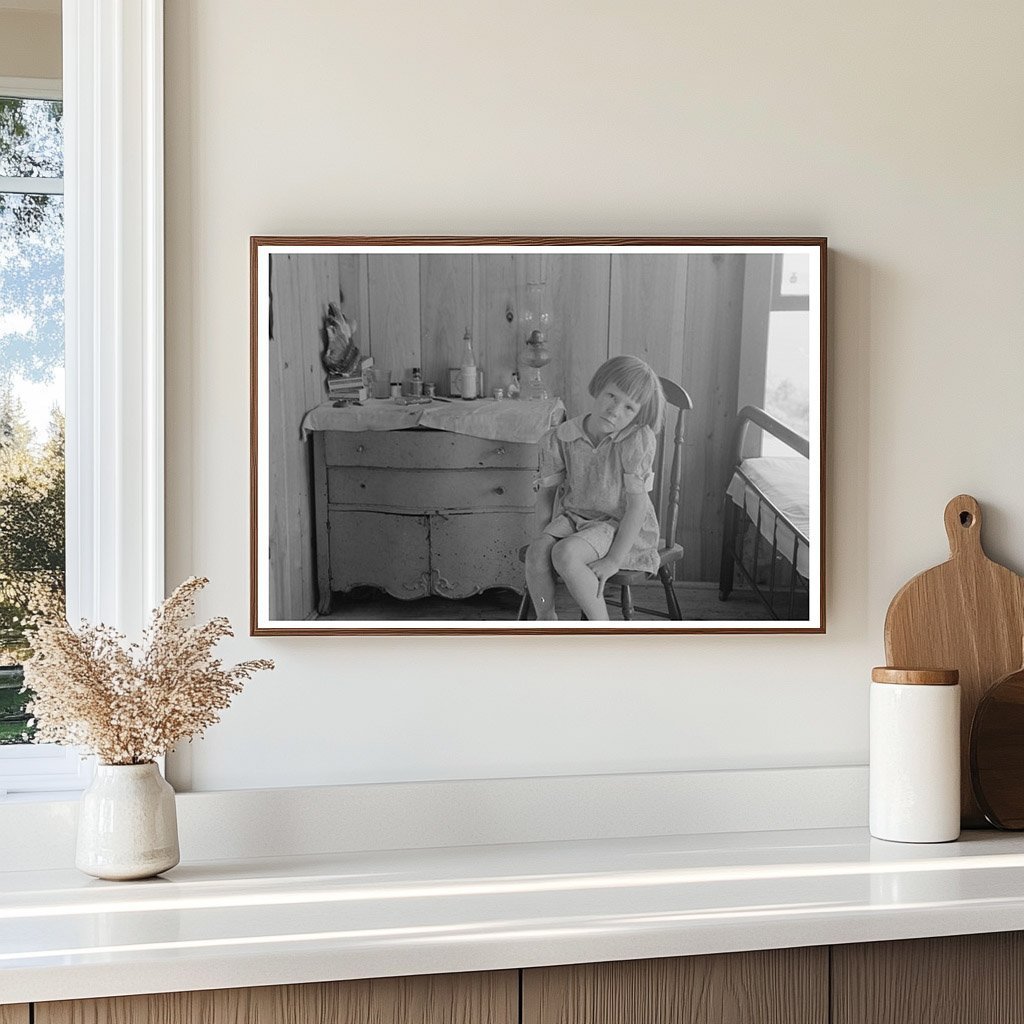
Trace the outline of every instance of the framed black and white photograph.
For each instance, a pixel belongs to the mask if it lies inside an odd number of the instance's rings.
[[[251,239],[251,632],[255,634],[653,632],[824,632],[825,240],[820,238],[255,237]]]

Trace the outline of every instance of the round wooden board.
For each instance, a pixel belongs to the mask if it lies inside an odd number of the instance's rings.
[[[1024,829],[1024,667],[995,683],[979,702],[972,726],[970,742],[970,774],[974,795],[981,809],[990,823],[1000,828],[1017,830]]]

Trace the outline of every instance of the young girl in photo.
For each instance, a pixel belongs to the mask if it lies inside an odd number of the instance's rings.
[[[606,580],[622,568],[656,573],[659,567],[659,528],[649,493],[653,485],[656,436],[664,415],[665,399],[658,377],[649,365],[634,356],[617,356],[604,363],[595,373],[588,387],[593,400],[588,414],[565,421],[542,437],[539,487],[535,513],[535,538],[526,550],[526,584],[539,620],[555,620],[554,595],[556,576],[561,579],[589,621],[609,619],[603,593]]]

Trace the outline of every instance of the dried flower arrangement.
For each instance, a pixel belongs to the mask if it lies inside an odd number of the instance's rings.
[[[219,720],[219,716],[252,673],[275,667],[270,660],[249,660],[226,669],[212,651],[219,640],[234,635],[226,618],[218,616],[202,626],[186,626],[194,612],[196,595],[209,581],[205,578],[190,577],[156,610],[140,644],[125,645],[126,636],[105,625],[93,626],[84,621],[76,632],[63,617],[37,617],[32,643],[35,654],[25,663],[25,689],[35,694],[27,708],[37,721],[36,741],[83,747],[96,754],[102,763],[114,765],[147,764],[182,740],[194,737]]]

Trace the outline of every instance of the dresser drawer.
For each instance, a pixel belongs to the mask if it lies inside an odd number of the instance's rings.
[[[538,447],[534,444],[490,440],[442,431],[413,429],[399,431],[325,432],[326,465],[331,466],[370,466],[394,468],[441,469],[496,468],[536,470],[538,465]]]
[[[333,511],[329,514],[330,548],[330,588],[343,591],[362,585],[379,586],[393,596],[403,599],[421,598],[430,593],[429,552],[429,517],[417,515],[400,515],[355,511]]]
[[[536,497],[533,487],[534,475],[532,471],[487,469],[461,470],[431,470],[385,469],[370,467],[330,467],[328,471],[328,499],[330,504],[428,513],[445,510],[461,510],[470,511],[495,508],[533,509]]]
[[[525,586],[524,564],[519,561],[518,550],[532,540],[533,512],[503,511],[475,513],[438,514],[430,517],[431,581],[433,592],[448,598],[464,598],[492,587],[506,587],[522,594]]]

